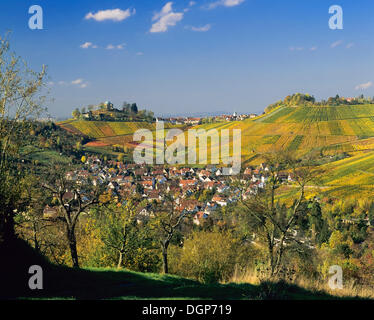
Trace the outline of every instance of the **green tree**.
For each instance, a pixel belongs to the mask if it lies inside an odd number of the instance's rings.
[[[207,283],[212,283],[220,281],[228,281],[232,276],[237,266],[246,267],[249,263],[248,258],[251,252],[249,247],[244,245],[230,233],[215,230],[211,232],[203,231],[193,232],[184,242],[183,248],[176,246],[171,246],[171,268],[173,272],[188,277],[192,277],[200,281]]]
[[[312,235],[314,239],[314,240],[319,246],[323,243],[328,241],[330,234],[329,236],[328,222],[324,220],[322,214],[322,210],[319,203],[317,202],[313,202],[310,214],[310,218],[309,218],[312,231]]]
[[[136,103],[132,103],[134,104],[131,104],[131,113],[136,114],[138,113],[138,108]]]
[[[117,158],[117,159],[119,162],[123,162],[124,158],[124,154],[122,153],[120,153]]]
[[[42,66],[41,72],[36,72],[30,69],[25,61],[10,50],[10,44],[7,36],[0,38],[0,246],[14,239],[14,214],[23,210],[25,202],[21,195],[24,172],[21,165],[22,161],[22,156],[21,147],[28,143],[26,138],[29,134],[31,120],[36,119],[45,111],[44,104],[47,98],[41,93],[45,85],[46,67]]]
[[[129,237],[131,230],[135,228],[137,224],[137,214],[136,210],[137,208],[135,203],[129,200],[124,207],[116,208],[115,206],[111,206],[105,213],[105,217],[103,223],[101,227],[101,233],[102,239],[106,246],[113,249],[117,252],[118,256],[117,268],[122,268],[123,264],[124,257],[129,241]]]
[[[72,115],[74,119],[79,119],[79,118],[81,114],[81,113],[77,107],[74,111],[73,109]]]

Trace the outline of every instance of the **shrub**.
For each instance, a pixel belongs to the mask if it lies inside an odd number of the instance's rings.
[[[184,248],[170,247],[170,266],[172,272],[187,277],[191,277],[196,279],[205,283],[212,283],[220,281],[228,281],[232,276],[237,265],[242,266],[248,265],[247,259],[250,254],[251,247],[242,245],[239,240],[234,238],[230,233],[226,233],[215,231],[211,232],[201,231],[193,233],[184,243]]]

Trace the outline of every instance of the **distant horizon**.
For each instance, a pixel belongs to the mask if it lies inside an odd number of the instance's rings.
[[[201,118],[207,117],[223,115],[229,115],[235,112],[239,114],[251,114],[251,113],[260,115],[264,112],[266,107],[279,101],[284,99],[287,95],[272,102],[268,105],[264,106],[264,108],[260,110],[254,111],[238,111],[234,109],[230,111],[218,110],[195,112],[185,113],[187,112],[171,113],[155,113],[155,117],[203,117]],[[60,121],[71,119],[71,112],[77,107],[73,107],[68,115],[64,115],[58,116],[51,114],[50,115],[52,118]],[[313,94],[309,94],[314,97],[315,97],[317,101],[327,100],[328,98],[337,96],[336,94],[326,97],[318,99]],[[341,95],[337,94],[342,98],[358,98],[362,94],[355,96]],[[120,108],[121,102],[117,106],[114,102],[114,108]],[[374,96],[368,96],[364,95],[365,98],[374,98]],[[138,105],[139,109],[144,109],[142,106]],[[150,108],[148,108],[149,111],[155,111]],[[89,104],[81,107],[87,107]],[[296,94],[294,93],[290,93],[289,95]],[[105,100],[112,102],[110,99]],[[137,101],[132,101],[133,103]],[[97,105],[96,103],[92,105]]]

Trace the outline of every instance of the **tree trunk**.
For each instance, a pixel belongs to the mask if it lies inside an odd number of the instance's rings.
[[[35,221],[33,224],[33,235],[34,247],[37,252],[40,253],[40,248],[37,236],[37,227]]]
[[[268,255],[269,271],[270,277],[273,277],[274,273],[274,247],[272,239],[272,236],[268,234],[267,236],[268,248]]]
[[[70,227],[68,224],[67,229],[67,234],[70,251],[71,255],[72,263],[74,268],[79,268],[79,264],[77,251],[76,240],[75,232],[75,228],[74,226]]]
[[[117,267],[119,270],[122,266],[123,262],[123,258],[125,251],[126,242],[127,236],[127,230],[126,226],[124,227],[122,243],[119,252],[119,258]]]
[[[118,262],[117,269],[120,269],[122,267],[123,259],[123,255],[124,253],[121,249],[119,252],[119,258]]]
[[[168,274],[168,260],[167,251],[163,251],[163,265],[164,273],[167,274]]]
[[[269,247],[269,261],[270,275],[272,278],[275,274],[275,269],[274,254],[273,249],[270,249]]]
[[[162,246],[163,263],[163,269],[165,274],[168,274],[168,251],[167,253],[169,243],[163,243]]]

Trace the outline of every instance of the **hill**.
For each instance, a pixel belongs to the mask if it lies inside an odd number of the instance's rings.
[[[263,116],[253,119],[249,119],[242,121],[224,122],[205,124],[195,127],[208,130],[214,128],[218,130],[227,129],[242,129],[242,153],[246,158],[273,148],[283,148],[300,153],[306,153],[312,150],[319,150],[325,154],[333,155],[338,153],[368,150],[372,150],[374,143],[374,120],[374,105],[343,105],[341,106],[327,106],[285,107],[277,108]],[[84,135],[94,139],[97,144],[102,146],[118,144],[123,145],[132,141],[132,136],[135,131],[142,128],[155,130],[155,123],[138,122],[90,121],[78,120],[69,120],[58,124],[63,128],[73,133]],[[166,124],[166,129],[174,126]]]
[[[265,152],[273,148],[282,148],[302,154],[315,150],[319,150],[326,154],[336,154],[340,152],[371,150],[373,141],[367,138],[374,137],[374,105],[359,105],[355,106],[339,106],[319,107],[315,106],[301,107],[280,107],[265,115],[256,119],[248,119],[244,121],[200,126],[200,128],[206,129],[215,128],[219,130],[224,129],[242,129],[243,153],[248,156],[253,154]]]
[[[130,148],[134,148],[133,139],[133,133],[140,129],[147,129],[155,132],[155,123],[143,122],[134,122],[112,121],[96,121],[74,120],[69,120],[58,123],[59,126],[72,133],[88,137],[93,140],[86,145],[89,147],[103,147],[117,145],[122,146],[126,146]],[[182,127],[169,124],[165,124],[165,129],[180,127]]]
[[[242,129],[242,158],[244,165],[257,165],[262,162],[261,154],[272,150],[288,150],[297,155],[302,156],[312,152],[319,154],[321,164],[327,172],[322,180],[324,191],[330,194],[341,195],[345,193],[349,195],[357,194],[363,190],[369,193],[373,192],[374,174],[374,117],[374,105],[312,106],[288,107],[279,107],[266,114],[255,119],[248,119],[244,121],[225,123],[205,124],[198,127],[207,130],[214,128],[218,130],[225,129]]]
[[[81,300],[114,299],[118,300],[131,299],[138,299],[142,300],[151,299],[172,300],[176,299],[239,300],[253,299],[258,300],[268,299],[321,300],[329,300],[339,298],[317,290],[307,290],[301,287],[284,283],[264,283],[260,285],[254,285],[246,283],[238,284],[205,284],[178,276],[135,272],[123,270],[105,269],[76,269],[52,265],[20,239],[14,241],[11,247],[0,247],[0,252],[14,259],[5,261],[0,265],[0,271],[8,276],[3,280],[0,292],[0,299],[36,299]],[[44,286],[43,290],[30,291],[26,285],[30,276],[24,268],[35,264],[43,267]],[[13,256],[11,252],[18,252]]]
[[[242,160],[244,165],[257,165],[262,161],[261,154],[272,150],[286,149],[300,156],[315,152],[320,155],[321,162],[329,172],[323,179],[324,186],[335,189],[355,185],[356,190],[363,189],[371,191],[374,180],[374,149],[374,105],[370,104],[364,105],[319,106],[313,105],[292,107],[288,106],[280,106],[261,116],[254,119],[247,119],[243,121],[219,122],[199,125],[193,128],[206,130],[215,129],[241,129],[242,135]],[[102,147],[116,145],[132,148],[136,145],[132,141],[133,134],[137,129],[144,128],[155,131],[155,123],[127,122],[97,121],[71,120],[58,124],[63,128],[71,132],[87,136],[95,140],[86,147]],[[166,129],[171,128],[171,125],[165,125]]]

